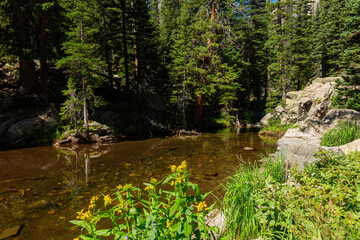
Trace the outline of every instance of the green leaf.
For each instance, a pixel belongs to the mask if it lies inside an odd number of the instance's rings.
[[[73,220],[69,222],[77,226],[79,226],[85,228],[87,227],[87,223],[83,221],[79,220]]]
[[[184,224],[184,233],[186,237],[189,237],[192,233],[193,228],[192,224],[190,224],[186,221]]]
[[[112,233],[112,229],[101,229],[103,230],[99,230],[95,231],[95,234],[98,236],[110,236]]]

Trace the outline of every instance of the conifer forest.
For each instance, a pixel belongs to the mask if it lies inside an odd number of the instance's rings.
[[[126,116],[128,121],[141,121],[147,119],[161,128],[175,127],[188,129],[195,128],[233,125],[237,119],[257,121],[264,112],[272,109],[280,103],[287,92],[303,89],[310,80],[318,77],[337,76],[345,74],[358,75],[360,59],[360,0],[280,0],[276,1],[264,0],[71,0],[5,0],[0,2],[0,54],[2,64],[15,61],[16,71],[14,94],[34,97],[43,104],[55,102],[63,121],[72,126],[82,125],[86,127],[95,109],[114,109]],[[153,117],[146,113],[146,101],[157,105],[163,112],[163,117]],[[2,92],[2,98],[7,94]],[[3,81],[2,88],[6,87]]]

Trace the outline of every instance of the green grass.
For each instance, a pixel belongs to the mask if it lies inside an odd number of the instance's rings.
[[[261,169],[256,167],[240,169],[228,179],[225,185],[225,196],[223,202],[223,208],[227,221],[228,232],[236,239],[255,239],[260,237],[264,239],[360,239],[360,181],[360,153],[355,153],[351,155],[338,155],[327,152],[317,153],[318,161],[306,167],[304,171],[298,171],[294,168],[291,172],[292,181],[284,184],[284,173],[283,164],[280,159],[267,159]]]
[[[330,147],[343,145],[353,141],[360,138],[360,125],[355,123],[349,122],[342,122],[337,125],[332,129],[326,133],[324,135],[321,140],[321,145],[324,146]]]
[[[256,216],[256,199],[253,197],[257,190],[262,188],[274,181],[283,183],[284,179],[283,162],[281,158],[265,158],[265,162],[261,169],[255,165],[248,166],[238,169],[235,174],[226,179],[225,190],[225,195],[222,203],[227,221],[227,231],[235,237],[242,239],[252,239],[257,237],[262,234],[261,228],[258,227],[262,225],[261,224]]]
[[[279,119],[270,119],[268,125],[261,129],[259,133],[261,135],[266,135],[272,137],[280,137],[284,135],[288,129],[292,128],[295,126],[291,123],[283,125],[281,124],[281,120]]]

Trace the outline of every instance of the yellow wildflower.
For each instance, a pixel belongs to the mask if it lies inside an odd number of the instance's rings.
[[[124,187],[125,189],[129,189],[133,187],[132,186],[131,184],[125,184]]]
[[[117,186],[117,189],[120,190],[122,189],[122,185],[121,184]]]
[[[154,184],[157,183],[157,179],[153,178],[151,178],[150,183]]]
[[[96,202],[98,199],[98,197],[97,196],[93,196],[90,201],[89,209],[91,209],[96,207]]]
[[[77,215],[77,219],[84,220],[86,220],[90,218],[91,216],[90,210],[89,210],[85,212],[84,212],[83,208],[80,212],[77,212],[78,216]]]
[[[181,171],[180,172],[184,170],[186,170],[187,166],[187,165],[186,161],[183,161],[181,165],[177,167],[177,171]]]
[[[170,186],[174,186],[175,184],[174,180],[172,180],[170,184],[172,185]]]
[[[110,204],[112,200],[110,196],[111,195],[108,195],[104,196],[104,201],[105,205]]]
[[[77,238],[72,239],[74,240],[79,240],[78,236]]]
[[[197,205],[197,211],[200,212],[205,210],[205,211],[209,209],[209,206],[208,208],[205,202],[206,201],[203,201],[201,202]]]
[[[150,185],[146,187],[145,190],[153,190],[155,188],[151,185]]]
[[[175,172],[177,168],[175,165],[172,165],[170,166],[171,172]]]
[[[169,228],[171,224],[169,220],[167,220],[166,225],[168,228]]]
[[[99,199],[98,196],[93,196],[90,201],[90,203],[94,203]]]
[[[176,183],[181,183],[181,179],[180,178],[176,180]]]

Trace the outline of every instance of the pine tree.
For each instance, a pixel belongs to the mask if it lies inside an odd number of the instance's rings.
[[[270,54],[270,63],[268,67],[270,80],[269,85],[272,90],[270,94],[270,99],[267,104],[269,109],[276,106],[285,96],[288,91],[299,90],[304,87],[313,74],[312,70],[313,66],[312,59],[310,58],[311,44],[311,37],[310,33],[311,23],[311,16],[310,1],[296,1],[284,0],[271,4],[271,10],[269,30],[269,39],[266,44]]]
[[[265,44],[268,38],[268,34],[267,30],[268,26],[268,11],[266,7],[266,1],[260,0],[252,0],[250,1],[246,0],[240,2],[243,6],[243,16],[241,16],[241,21],[239,25],[242,36],[241,42],[239,43],[241,47],[240,51],[242,58],[243,65],[241,77],[243,86],[245,89],[239,97],[247,100],[242,104],[242,108],[249,110],[255,107],[253,103],[251,107],[249,102],[256,102],[261,103],[262,100],[266,95],[265,91],[267,86],[267,81],[268,75],[266,70],[268,62],[267,55],[267,51],[265,47]]]
[[[346,40],[345,43],[344,51],[342,55],[342,60],[344,68],[349,71],[349,74],[360,74],[360,2],[355,0],[346,1],[342,13],[344,20],[344,31],[341,36]]]
[[[60,43],[63,39],[63,25],[62,10],[55,0],[43,0],[21,1],[6,0],[1,2],[0,9],[1,16],[3,20],[0,35],[0,43],[8,54],[13,54],[17,56],[20,64],[20,74],[19,78],[25,93],[47,93],[48,72],[49,68],[48,63],[48,59],[55,58],[58,53]],[[40,64],[40,80],[36,73],[36,65],[35,60],[39,60]]]
[[[67,15],[72,25],[68,34],[68,41],[63,44],[66,56],[61,59],[57,62],[57,66],[65,69],[68,76],[68,90],[63,93],[69,97],[62,108],[62,117],[70,119],[74,117],[73,113],[78,111],[80,103],[82,110],[83,126],[87,135],[89,128],[89,107],[93,105],[97,106],[100,102],[94,91],[100,84],[102,79],[98,73],[101,68],[105,67],[105,63],[98,58],[96,53],[101,49],[95,40],[99,33],[100,17],[94,10],[97,7],[93,1],[87,0],[74,1],[64,2],[64,7],[68,11]],[[81,119],[73,119],[72,121],[76,127]]]
[[[172,80],[171,81],[173,90],[171,100],[170,98],[170,103],[175,105],[176,118],[182,122],[182,127],[186,129],[188,124],[187,123],[187,108],[191,100],[193,100],[192,92],[194,91],[191,85],[192,71],[195,67],[195,63],[189,54],[192,48],[191,39],[193,32],[191,25],[192,20],[190,14],[190,2],[184,1],[181,7],[180,11],[180,15],[178,19],[179,23],[178,28],[174,31],[173,36],[174,43],[170,55],[173,60],[170,72]]]
[[[322,77],[333,75],[337,75],[343,72],[341,60],[341,56],[344,52],[344,48],[346,40],[343,36],[344,28],[344,19],[342,16],[342,12],[344,7],[345,1],[339,0],[330,0],[326,1],[322,1],[315,16],[314,22],[314,26],[312,30],[313,36],[313,49],[312,53],[316,65],[316,75]]]

